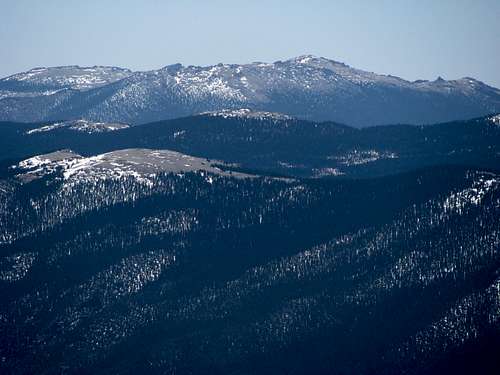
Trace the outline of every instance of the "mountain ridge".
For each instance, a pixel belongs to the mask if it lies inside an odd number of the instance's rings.
[[[233,165],[227,169],[238,172],[263,174],[292,177],[311,177],[352,178],[388,175],[431,165],[465,165],[477,167],[498,169],[500,136],[500,116],[494,115],[469,120],[436,124],[431,126],[397,125],[378,126],[360,129],[332,122],[312,122],[272,113],[236,110],[209,113],[129,127],[123,124],[83,122],[67,122],[22,124],[16,123],[0,123],[0,164],[63,149],[70,149],[87,157],[122,149],[139,148],[167,149],[198,157],[225,161]]]
[[[137,124],[192,115],[197,113],[242,108],[268,112],[279,112],[295,117],[318,121],[330,120],[360,127],[394,123],[428,124],[476,117],[500,111],[500,90],[470,77],[453,80],[424,80],[410,81],[390,75],[382,75],[353,68],[344,63],[310,55],[305,55],[273,63],[219,64],[208,66],[173,64],[154,70],[134,72],[125,68],[111,67],[82,67],[76,66],[45,68],[37,68],[0,79],[0,120],[30,122],[40,121],[86,119],[105,122],[121,122]]]
[[[0,82],[7,81],[23,80],[35,73],[46,71],[56,72],[59,70],[66,70],[73,69],[79,71],[85,71],[98,69],[102,69],[122,72],[127,74],[121,80],[135,74],[148,73],[153,73],[163,71],[171,73],[176,73],[183,69],[206,70],[221,67],[227,68],[258,67],[271,67],[277,65],[285,65],[296,64],[307,65],[334,71],[334,68],[339,69],[347,69],[367,76],[371,76],[393,80],[408,84],[419,84],[444,82],[448,83],[469,81],[469,83],[475,83],[490,87],[498,90],[497,88],[471,76],[467,76],[451,79],[445,79],[439,76],[434,80],[428,79],[420,79],[411,80],[391,74],[384,74],[356,68],[346,63],[310,54],[306,54],[285,60],[278,60],[270,63],[264,62],[256,62],[239,64],[235,63],[219,63],[211,65],[197,65],[178,63],[174,63],[166,65],[157,69],[135,70],[123,67],[111,65],[102,65],[82,66],[77,64],[71,65],[45,66],[34,67],[28,70],[12,74],[4,77],[0,77]]]

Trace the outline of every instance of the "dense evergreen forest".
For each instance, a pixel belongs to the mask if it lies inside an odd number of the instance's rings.
[[[0,182],[0,373],[158,374],[233,373],[258,374],[441,374],[493,373],[499,368],[500,322],[500,174],[497,166],[500,131],[487,118],[423,127],[397,126],[357,129],[331,123],[314,123],[295,120],[217,119],[200,116],[90,134],[66,128],[28,133],[44,124],[1,123]],[[171,149],[182,153],[155,150]]]

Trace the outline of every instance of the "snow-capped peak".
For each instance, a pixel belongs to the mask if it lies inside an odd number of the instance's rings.
[[[48,67],[50,68],[40,67],[34,68],[28,71],[12,75],[1,80],[0,81],[34,86],[46,87],[63,89],[64,88],[69,88],[77,90],[85,90],[106,85],[130,76],[133,72],[128,69],[116,67],[104,66],[82,67],[74,65],[70,66]]]
[[[353,69],[344,63],[334,60],[322,57],[309,54],[307,55],[302,55],[285,61],[290,64],[303,65],[318,68],[328,69],[332,69],[341,67],[346,68]]]
[[[301,55],[303,56],[299,56],[294,59],[293,60],[298,63],[302,64],[306,64],[312,61],[312,60],[317,59],[317,57],[313,55]]]
[[[154,120],[161,120],[190,115],[204,111],[219,111],[228,108],[257,108],[269,113],[281,112],[313,120],[332,120],[358,126],[363,126],[396,122],[417,123],[441,122],[464,117],[473,107],[478,114],[498,112],[500,105],[500,91],[470,78],[447,81],[409,81],[392,76],[356,69],[340,62],[312,55],[303,55],[288,60],[271,63],[223,64],[208,66],[184,66],[180,64],[169,65],[161,69],[134,73],[119,68],[99,67],[84,68],[73,67],[39,68],[0,80],[0,100],[9,99],[5,106],[0,106],[0,119],[9,121],[40,122],[55,118],[66,118],[69,109],[76,116],[98,121],[120,121],[136,124]],[[403,92],[413,110],[403,115],[398,110],[398,101]],[[219,113],[224,116],[250,117],[248,113]],[[453,107],[447,116],[437,109],[442,105]],[[462,108],[464,98],[471,102],[472,108]],[[34,108],[28,112],[23,102],[28,100]]]

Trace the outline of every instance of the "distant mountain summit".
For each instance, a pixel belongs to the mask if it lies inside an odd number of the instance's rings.
[[[412,82],[396,77],[363,71],[326,58],[306,55],[273,63],[221,64],[205,67],[176,64],[152,71],[137,72],[115,67],[98,67],[84,68],[76,66],[32,69],[0,80],[0,120],[30,122],[56,120],[68,120],[84,118],[92,121],[117,122],[136,124],[208,112],[246,108],[259,112],[279,113],[310,120],[331,120],[360,127],[392,123],[427,124],[475,117],[500,112],[500,91],[470,77],[454,80],[416,81]]]
[[[68,66],[46,68],[42,67],[34,68],[26,72],[15,74],[1,80],[2,85],[5,89],[4,96],[9,96],[9,90],[12,94],[16,93],[29,92],[31,89],[35,92],[45,89],[62,89],[85,90],[103,86],[127,77],[133,73],[130,70],[116,67],[96,66],[92,67]]]

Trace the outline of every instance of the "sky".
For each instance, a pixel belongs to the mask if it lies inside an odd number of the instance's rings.
[[[330,58],[364,70],[399,76],[408,80],[445,78],[454,79],[469,76],[479,79],[493,86],[500,87],[500,0],[308,0],[304,1],[292,0],[178,0],[0,0],[0,77],[40,66],[78,65],[82,66],[107,65],[127,67],[134,70],[148,70],[179,62],[185,65],[210,65],[220,63],[245,63],[257,61],[270,62],[307,54]]]

